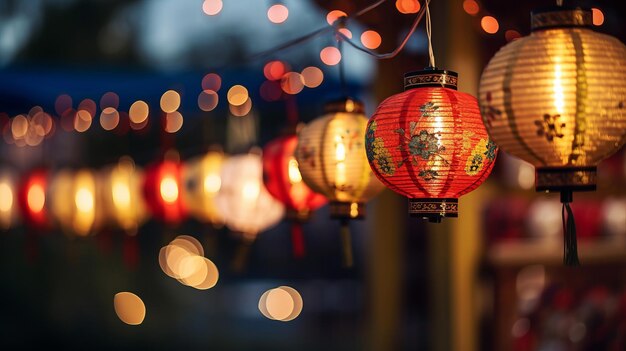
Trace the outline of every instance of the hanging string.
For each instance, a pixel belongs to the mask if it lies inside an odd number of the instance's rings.
[[[562,212],[562,219],[564,238],[564,254],[563,263],[567,266],[579,266],[580,264],[578,256],[577,247],[576,228],[574,216],[570,204],[573,200],[573,195],[571,191],[563,191],[561,194],[561,202],[563,203]]]
[[[426,12],[426,32],[428,40],[429,60],[430,67],[434,68],[436,67],[435,60],[432,43],[432,37],[431,18],[428,1],[425,6]]]
[[[348,221],[346,219],[342,219],[340,225],[340,232],[342,244],[343,252],[343,264],[345,268],[351,268],[353,265],[353,258],[352,245],[351,234]]]
[[[338,67],[339,71],[339,77],[341,90],[344,97],[348,97],[347,85],[345,75],[345,66],[343,56],[343,38],[337,35],[337,47],[340,53],[341,57]],[[345,23],[346,17],[342,17],[337,21],[340,21],[339,28],[345,28]]]

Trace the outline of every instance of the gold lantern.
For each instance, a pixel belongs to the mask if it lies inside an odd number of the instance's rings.
[[[0,174],[0,230],[6,230],[12,227],[16,224],[18,216],[17,199],[15,176],[9,172],[3,170]]]
[[[52,201],[52,214],[63,230],[81,236],[86,236],[92,233],[99,223],[100,217],[100,212],[97,206],[96,178],[93,172],[88,170],[80,170],[75,173],[68,171],[61,171],[54,176],[49,190]]]
[[[596,190],[596,168],[599,162],[617,151],[626,141],[626,47],[618,39],[592,31],[592,11],[579,8],[556,7],[532,14],[532,35],[515,40],[504,47],[493,57],[484,71],[480,81],[479,98],[483,120],[491,137],[501,149],[533,164],[536,168],[536,191],[560,191],[564,209],[569,214],[565,228],[566,249],[565,264],[578,265],[574,223],[570,206],[573,191]]]
[[[104,170],[100,179],[100,197],[102,201],[103,215],[107,220],[112,222],[114,226],[122,229],[131,234],[135,234],[139,225],[148,217],[146,205],[143,199],[142,192],[143,173],[141,169],[137,168],[131,158],[124,157],[116,164]]]
[[[222,179],[220,174],[225,157],[223,153],[218,151],[209,151],[204,155],[186,162],[182,169],[182,198],[191,214],[199,220],[219,226],[223,225],[223,220],[215,203],[215,199],[222,185]]]
[[[350,239],[347,224],[348,219],[365,218],[365,203],[384,189],[384,185],[376,178],[369,167],[364,144],[366,127],[368,120],[364,114],[364,108],[363,104],[352,99],[343,99],[338,101],[327,104],[325,108],[326,114],[312,121],[300,130],[298,136],[298,143],[295,154],[303,181],[313,190],[324,195],[329,199],[331,218],[340,219],[342,224],[342,238],[344,242],[344,257],[346,265],[351,265]]]

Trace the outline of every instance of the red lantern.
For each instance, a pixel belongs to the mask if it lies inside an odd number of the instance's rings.
[[[181,170],[182,166],[178,161],[166,160],[159,163],[151,165],[145,169],[145,177],[143,190],[146,203],[150,211],[155,218],[169,224],[176,224],[181,222],[186,216],[186,210],[181,199],[180,193],[182,188],[181,181]]]
[[[47,172],[43,170],[37,170],[28,175],[20,187],[18,193],[19,206],[23,217],[26,224],[38,228],[45,228],[48,224],[48,216],[46,207],[47,191]]]
[[[379,179],[392,190],[409,198],[409,213],[413,216],[427,218],[433,222],[440,222],[443,217],[458,217],[458,198],[478,187],[491,173],[498,147],[488,138],[475,97],[457,90],[457,73],[443,70],[429,69],[405,75],[405,92],[390,97],[381,103],[376,112],[369,121],[366,133],[366,151],[371,168]]]
[[[266,145],[263,151],[263,166],[264,182],[268,192],[285,206],[287,218],[292,220],[292,241],[294,256],[299,257],[304,256],[304,241],[301,224],[309,218],[312,212],[326,203],[326,199],[323,195],[313,192],[303,181],[294,155],[298,140],[294,134],[277,138]]]

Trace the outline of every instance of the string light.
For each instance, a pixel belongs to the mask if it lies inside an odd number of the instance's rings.
[[[288,9],[285,5],[281,4],[275,4],[269,8],[267,14],[268,18],[272,23],[279,24],[283,23],[287,20],[289,13]]]
[[[418,0],[397,0],[395,4],[396,7],[399,12],[403,14],[411,14],[416,13],[420,10],[421,6]]]
[[[373,30],[369,30],[362,33],[361,37],[361,41],[364,47],[368,48],[369,49],[376,49],[381,45],[382,39],[379,33]]]
[[[481,26],[484,31],[489,34],[494,34],[498,32],[499,28],[499,24],[496,18],[492,16],[484,16],[481,20]]]
[[[478,14],[480,10],[479,4],[474,0],[464,0],[463,4],[463,8],[465,12],[473,16]]]
[[[324,64],[331,66],[337,65],[341,60],[342,55],[341,54],[340,50],[336,47],[332,46],[328,46],[321,50],[320,54],[320,58]]]
[[[343,17],[347,17],[347,15],[344,11],[338,10],[333,10],[329,12],[326,17],[327,23],[332,26],[339,18]]]
[[[222,0],[205,0],[202,7],[204,13],[208,15],[212,16],[216,15],[220,13],[223,7],[223,5]]]

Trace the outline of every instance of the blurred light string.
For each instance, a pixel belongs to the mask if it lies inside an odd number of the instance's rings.
[[[272,55],[277,52],[282,51],[301,44],[332,30],[336,36],[340,41],[344,41],[354,48],[371,56],[377,59],[391,59],[395,57],[402,51],[417,28],[426,11],[428,11],[428,6],[431,0],[426,0],[425,5],[418,13],[409,31],[405,36],[399,46],[389,53],[380,54],[364,47],[354,42],[339,30],[344,27],[346,22],[351,19],[357,18],[377,8],[388,0],[379,0],[350,16],[343,16],[334,22],[332,26],[324,27],[302,36],[286,42],[270,49],[250,56],[246,61],[253,61],[257,59]]]

